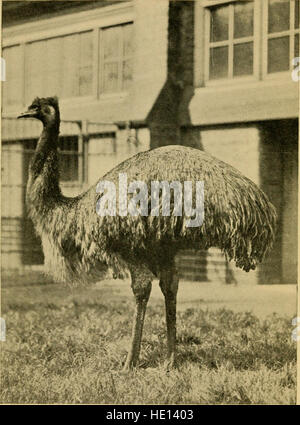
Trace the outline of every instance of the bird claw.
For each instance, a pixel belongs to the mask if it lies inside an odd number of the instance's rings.
[[[166,360],[164,366],[164,368],[167,373],[175,369],[176,367],[176,363],[174,358],[172,355],[172,357]]]

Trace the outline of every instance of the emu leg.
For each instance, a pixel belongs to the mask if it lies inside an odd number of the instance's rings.
[[[134,294],[136,303],[134,320],[132,332],[132,336],[131,347],[129,352],[124,366],[124,370],[130,369],[136,366],[139,357],[142,334],[145,314],[148,300],[150,295],[152,284],[152,275],[144,269],[135,269],[131,270],[131,274],[132,282],[131,286]]]
[[[177,270],[173,267],[166,270],[161,271],[159,284],[165,298],[166,317],[167,333],[167,357],[166,366],[167,370],[174,367],[175,363],[176,341],[176,300],[177,296],[179,280]]]

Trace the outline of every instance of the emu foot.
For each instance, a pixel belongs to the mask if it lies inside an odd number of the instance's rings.
[[[122,369],[122,372],[127,372],[131,371],[136,367],[131,364],[129,364],[125,363]]]
[[[170,371],[175,369],[177,365],[175,360],[175,356],[173,355],[172,355],[166,359],[164,364],[164,368],[166,372],[170,372]]]
[[[128,371],[132,370],[136,368],[137,360],[136,358],[133,358],[129,353],[124,364],[122,371]]]

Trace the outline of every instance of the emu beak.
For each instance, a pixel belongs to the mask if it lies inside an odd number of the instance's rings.
[[[36,118],[37,116],[38,110],[36,109],[28,109],[28,110],[22,113],[17,117],[18,119],[23,118]]]

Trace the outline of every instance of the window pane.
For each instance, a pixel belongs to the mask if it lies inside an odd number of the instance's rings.
[[[63,151],[78,151],[78,140],[76,136],[76,138],[70,137],[63,137],[65,138],[60,138],[59,142],[60,150]]]
[[[299,0],[296,0],[295,3],[295,28],[299,28],[299,2],[300,4]]]
[[[102,37],[102,45],[100,41],[100,53],[103,52],[103,67],[100,69],[103,89],[104,92],[113,92],[129,88],[132,78],[132,67],[133,45],[133,24],[131,23],[108,28],[103,30]]]
[[[60,146],[59,159],[60,177],[62,181],[78,181],[78,141],[77,137],[73,138],[67,137],[69,138],[60,138],[59,143]],[[74,152],[67,152],[72,151]]]
[[[289,29],[290,25],[290,0],[269,0],[269,8],[268,29],[269,33],[280,32]]]
[[[251,36],[253,35],[253,1],[246,1],[248,2],[238,3],[234,5],[234,38],[238,38],[242,37]]]
[[[78,181],[78,158],[77,154],[68,154],[60,153],[59,158],[60,177],[61,181]]]
[[[227,78],[228,76],[228,48],[226,45],[225,47],[221,47],[211,48],[210,51],[210,79],[214,79]]]
[[[119,26],[117,27],[108,28],[104,30],[103,31],[103,42],[104,56],[104,60],[115,58],[118,58],[120,54],[120,28]]]
[[[294,57],[300,57],[299,42],[299,34],[296,34],[295,37],[295,46]]]
[[[251,75],[253,72],[253,42],[249,43],[238,44],[234,46],[234,53],[233,74],[234,76],[238,76]]]
[[[78,34],[72,34],[74,35],[67,36],[63,38],[63,75],[62,96],[66,98],[74,97],[79,95],[79,86],[78,82],[79,78],[78,73],[79,69],[78,65],[79,61],[79,50],[78,45],[79,41]]]
[[[48,96],[60,95],[61,91],[62,75],[62,60],[63,56],[62,47],[62,37],[46,40],[47,64],[47,69],[45,77],[47,79],[47,83],[45,89],[45,95]]]
[[[270,73],[284,71],[289,70],[289,37],[279,37],[281,38],[269,39],[268,42],[268,72]]]
[[[92,38],[92,32],[80,33],[80,51],[79,74],[79,96],[86,96],[92,94],[92,63],[93,59]]]
[[[229,7],[227,6],[223,6],[219,7],[213,8],[212,7],[210,17],[211,27],[210,40],[214,42],[214,41],[218,41],[227,40],[228,38],[228,17]]]
[[[85,67],[81,67],[79,71],[79,96],[87,96],[92,94],[92,79],[91,68],[92,67],[89,66]]]
[[[133,53],[133,26],[132,24],[128,24],[123,26],[123,50],[124,56],[131,56]]]
[[[25,79],[26,103],[30,103],[36,95],[37,96],[42,97],[46,95],[47,83],[45,76],[47,73],[47,58],[46,39],[41,41],[33,42],[26,45],[25,60],[26,69],[25,74]]]
[[[44,96],[50,96],[57,95],[63,98],[68,98],[92,94],[92,62],[93,58],[92,47],[92,31],[89,32],[74,34],[61,37],[57,37],[27,44],[25,56],[26,70],[26,98],[28,103],[31,100],[33,95]]]
[[[119,87],[118,86],[118,63],[114,62],[112,63],[108,63],[104,64],[104,77],[103,88],[104,92],[106,92],[117,91]]]
[[[132,60],[130,59],[123,62],[123,88],[126,89],[130,87],[132,80]]]

